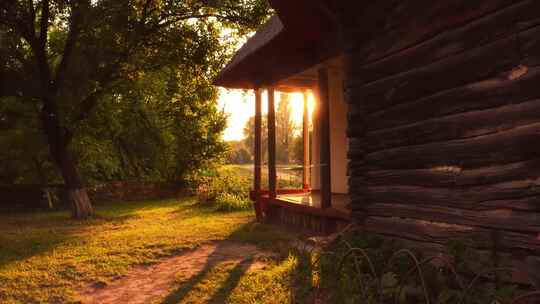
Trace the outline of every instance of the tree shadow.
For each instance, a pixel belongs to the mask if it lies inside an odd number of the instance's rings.
[[[208,302],[209,303],[225,303],[244,275],[253,263],[253,259],[249,259],[243,261],[239,263],[230,271],[227,279],[222,285],[214,294]]]
[[[208,257],[203,268],[195,275],[183,282],[160,303],[165,304],[171,304],[182,303],[196,287],[211,275],[213,269],[221,262],[229,261],[223,251],[229,250],[220,245],[229,242],[248,243],[253,244],[262,249],[266,249],[272,252],[274,261],[279,264],[289,257],[290,252],[290,243],[296,235],[287,229],[277,226],[265,224],[261,224],[255,221],[243,225],[230,234],[226,240],[220,242],[216,248]],[[212,294],[204,303],[225,303],[255,261],[253,256],[245,255],[231,270],[227,270],[226,279],[216,288],[212,290]],[[291,285],[291,297],[299,299],[305,299],[311,290],[304,284],[308,281],[311,285],[312,277],[312,270],[308,256],[295,253],[298,258],[299,263],[295,268],[291,270],[292,281],[287,283]],[[293,286],[296,284],[300,284],[300,286]]]
[[[192,206],[188,204],[178,204],[178,200],[150,200],[144,201],[109,203],[109,205],[97,204],[97,212],[94,218],[86,220],[74,220],[69,211],[36,211],[0,213],[0,270],[11,264],[26,260],[32,257],[50,252],[62,244],[73,241],[80,241],[89,230],[105,225],[120,225],[137,216],[136,213],[140,211],[166,207],[176,207],[181,211]]]
[[[180,286],[169,294],[161,303],[164,304],[174,304],[182,302],[194,288],[197,284],[201,283],[205,277],[211,273],[215,266],[222,262],[237,260],[227,253],[230,250],[220,243],[213,252],[209,255],[203,268],[195,275],[185,282],[182,282]],[[232,270],[228,271],[227,278],[216,291],[214,291],[212,296],[206,303],[225,303],[226,300],[230,295],[254,261],[253,256],[249,256],[237,262]]]
[[[8,238],[4,236],[0,236],[0,255],[0,270],[1,270],[11,264],[26,260],[27,259],[51,251],[60,244],[70,239],[71,237],[66,235],[52,236],[41,233],[32,236],[19,239]]]

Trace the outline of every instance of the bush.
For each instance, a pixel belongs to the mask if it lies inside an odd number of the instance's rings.
[[[226,211],[228,212],[238,210],[247,210],[251,209],[253,204],[250,200],[240,196],[234,194],[228,193],[219,193],[215,200],[215,205],[218,211]]]
[[[249,198],[249,194],[251,183],[248,177],[239,175],[230,169],[221,168],[219,169],[211,169],[201,172],[197,175],[190,178],[189,182],[192,188],[197,195],[200,203],[206,205],[215,207],[221,211],[247,210],[252,208],[252,203]]]

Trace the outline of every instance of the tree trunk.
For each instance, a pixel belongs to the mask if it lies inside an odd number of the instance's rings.
[[[65,182],[67,190],[67,197],[72,209],[72,216],[77,219],[82,219],[90,217],[94,214],[93,206],[82,183],[82,181],[71,154],[67,147],[62,147],[62,151],[59,152],[60,163],[58,164]]]
[[[51,151],[56,162],[60,170],[66,185],[67,197],[72,209],[72,216],[77,219],[82,219],[90,217],[94,214],[92,205],[86,190],[83,186],[82,181],[71,154],[67,146],[61,146],[54,152],[51,144]]]
[[[94,213],[93,207],[89,198],[87,192],[85,188],[68,188],[68,198],[71,204],[72,210],[72,214],[73,218],[79,219],[83,219],[91,217]]]
[[[77,219],[84,219],[92,216],[94,212],[92,205],[77,168],[71,152],[69,146],[71,135],[67,130],[61,127],[54,104],[50,102],[44,102],[41,118],[47,138],[51,155],[61,173],[65,183],[67,192],[67,197],[71,206],[73,217]]]

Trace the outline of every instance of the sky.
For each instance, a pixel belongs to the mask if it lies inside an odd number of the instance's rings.
[[[228,116],[228,124],[223,136],[224,140],[228,141],[237,140],[241,140],[244,138],[243,129],[249,118],[254,116],[255,108],[255,97],[253,91],[235,90],[229,90],[220,88],[220,95],[218,101],[218,105]],[[293,119],[298,126],[302,125],[303,109],[303,93],[291,93],[291,103]],[[265,90],[262,95],[262,110],[264,116],[267,112],[267,95]],[[313,112],[314,103],[312,94],[308,94],[309,113]],[[280,100],[281,93],[276,92],[275,108],[277,110]]]

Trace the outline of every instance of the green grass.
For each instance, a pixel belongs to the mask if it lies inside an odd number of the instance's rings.
[[[295,164],[291,164],[289,165],[278,165],[276,169],[278,178],[278,187],[282,189],[292,189],[296,188],[298,189],[302,188],[303,184],[302,179],[302,171],[298,170],[294,171],[283,169],[283,167],[287,168],[299,166]],[[251,184],[253,177],[253,164],[230,164],[228,165],[223,165],[220,169],[221,172],[232,172],[236,175],[240,177],[248,178]],[[261,183],[263,188],[268,188],[268,172],[266,167],[263,167],[262,178]]]
[[[251,164],[227,164],[229,165],[224,165],[219,169],[222,171],[230,171],[234,172],[239,176],[241,176],[251,178],[253,177],[253,165]]]
[[[256,243],[261,246],[271,248],[289,239],[290,235],[278,231],[271,227],[253,223],[253,211],[222,213],[195,205],[195,198],[186,198],[181,200],[166,200],[111,204],[97,207],[97,215],[94,219],[80,222],[70,219],[68,212],[41,213],[6,215],[0,215],[0,303],[67,303],[75,301],[75,292],[93,282],[106,282],[126,273],[133,265],[158,262],[160,258],[171,255],[205,241],[228,239]],[[291,298],[295,284],[291,278],[295,266],[293,258],[284,258],[269,262],[269,268],[255,273],[243,274],[233,265],[218,265],[207,273],[205,280],[213,283],[205,286],[200,282],[191,290],[188,299],[197,299],[198,294],[215,294],[215,303],[223,303],[224,299],[231,303],[275,303],[275,296],[264,301],[265,288],[274,289],[280,299]],[[194,300],[180,303],[208,303]]]
[[[306,275],[302,272],[307,268],[300,266],[299,256],[291,255],[286,258],[272,261],[263,269],[255,272],[246,272],[246,265],[232,262],[223,262],[217,265],[191,283],[179,281],[179,288],[173,292],[165,299],[164,304],[191,303],[208,303],[217,304],[228,303],[243,304],[266,303],[305,303],[310,291]]]

